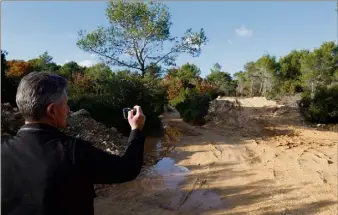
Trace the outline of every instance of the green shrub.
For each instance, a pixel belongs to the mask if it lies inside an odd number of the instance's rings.
[[[338,123],[338,85],[335,86],[319,88],[315,94],[313,99],[311,99],[311,94],[308,92],[304,93],[302,98],[299,104],[300,110],[305,119],[310,122],[317,123]]]
[[[272,92],[267,92],[263,95],[269,100],[280,100],[281,96],[281,94],[276,92],[277,91],[270,91]]]
[[[1,102],[4,103],[10,103],[12,107],[17,107],[16,100],[17,87],[18,87],[20,80],[19,78],[4,76],[6,77],[1,80],[2,84],[1,82]]]
[[[105,83],[105,89],[103,94],[97,95],[93,94],[81,95],[71,95],[69,103],[70,108],[74,111],[81,109],[85,109],[89,111],[94,119],[104,124],[109,127],[116,127],[123,135],[128,135],[130,131],[130,127],[127,120],[123,119],[122,109],[126,107],[132,107],[135,105],[141,106],[143,111],[146,116],[146,121],[144,129],[146,135],[156,135],[162,132],[161,120],[157,117],[163,109],[163,101],[166,99],[161,99],[158,92],[151,91],[144,85],[140,79],[114,77],[114,78],[107,83]]]
[[[169,101],[169,104],[174,107],[175,107],[179,104],[183,102],[190,96],[196,94],[198,94],[198,90],[195,88],[182,88],[179,90],[179,94],[175,97]]]
[[[199,125],[206,123],[204,117],[207,115],[209,106],[211,99],[211,97],[207,94],[201,94],[193,93],[186,97],[186,98],[183,102],[176,104],[176,108],[180,114],[184,121],[194,124]]]
[[[7,102],[11,104],[11,106],[16,107],[16,95],[17,89],[20,79],[21,78],[14,77],[10,77],[6,75],[9,68],[9,66],[7,63],[6,58],[7,52],[1,50],[1,103],[7,103]]]
[[[147,75],[145,78],[141,79],[142,82],[147,89],[147,91],[152,100],[151,99],[151,104],[152,108],[156,114],[160,114],[163,113],[164,109],[164,105],[168,105],[168,95],[166,87],[162,86],[159,78],[152,78],[150,79]]]
[[[280,89],[280,93],[283,95],[292,95],[296,93],[303,92],[302,85],[301,81],[297,80],[286,80],[282,85]]]
[[[215,90],[208,90],[210,91],[206,91],[204,94],[209,96],[211,100],[214,100],[215,99],[219,96],[225,96],[227,95],[223,92]]]

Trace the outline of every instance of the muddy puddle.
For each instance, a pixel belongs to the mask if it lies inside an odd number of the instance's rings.
[[[144,165],[139,176],[134,180],[123,184],[113,185],[113,189],[109,189],[99,194],[106,196],[109,194],[106,192],[120,192],[116,190],[123,190],[123,193],[130,192],[134,192],[135,194],[139,192],[149,192],[161,190],[166,189],[176,189],[183,181],[184,183],[185,178],[190,172],[188,168],[181,166],[177,164],[173,155],[174,154],[172,145],[167,144],[162,142],[162,138],[155,137],[148,137],[145,142],[144,155]]]
[[[186,176],[190,172],[188,168],[178,165],[175,160],[173,154],[174,154],[173,147],[163,142],[161,138],[153,138],[151,137],[146,139],[145,146],[145,165],[140,175],[136,180],[140,183],[147,184],[148,188],[151,187],[155,189],[176,189],[184,180]],[[153,184],[149,186],[149,183],[153,183]]]
[[[131,201],[137,204],[146,205],[150,202],[158,207],[174,211],[181,210],[202,209],[202,210],[216,207],[222,204],[220,197],[217,193],[205,188],[201,189],[201,185],[195,185],[196,181],[190,170],[184,166],[178,165],[175,156],[177,153],[173,145],[175,141],[162,141],[162,138],[147,137],[145,144],[145,164],[139,176],[133,181],[113,186],[110,191],[106,191],[104,196],[111,198],[111,202],[118,202],[123,205],[125,201]]]

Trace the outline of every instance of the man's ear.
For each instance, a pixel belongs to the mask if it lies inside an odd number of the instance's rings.
[[[48,105],[46,111],[47,116],[51,116],[50,117],[54,116],[55,112],[55,104],[52,103]]]

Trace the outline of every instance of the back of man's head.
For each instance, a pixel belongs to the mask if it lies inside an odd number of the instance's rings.
[[[60,76],[55,75],[44,72],[31,72],[22,78],[19,84],[17,91],[16,98],[16,102],[19,110],[26,121],[38,121],[44,118],[46,109],[49,104],[58,102],[66,91],[67,87],[67,80]]]

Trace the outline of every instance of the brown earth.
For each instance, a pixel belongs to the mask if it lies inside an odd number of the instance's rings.
[[[161,141],[156,139],[148,138],[145,148],[148,156],[154,157],[154,163],[146,166],[139,177],[134,181],[114,186],[102,193],[95,203],[96,214],[229,214],[237,215],[242,214],[337,214],[338,187],[337,182],[337,153],[338,133],[308,126],[302,121],[296,109],[279,105],[261,98],[238,100],[224,98],[213,102],[208,118],[209,122],[205,126],[199,127],[188,125],[172,114],[165,114],[162,121],[166,124],[167,138]]]

